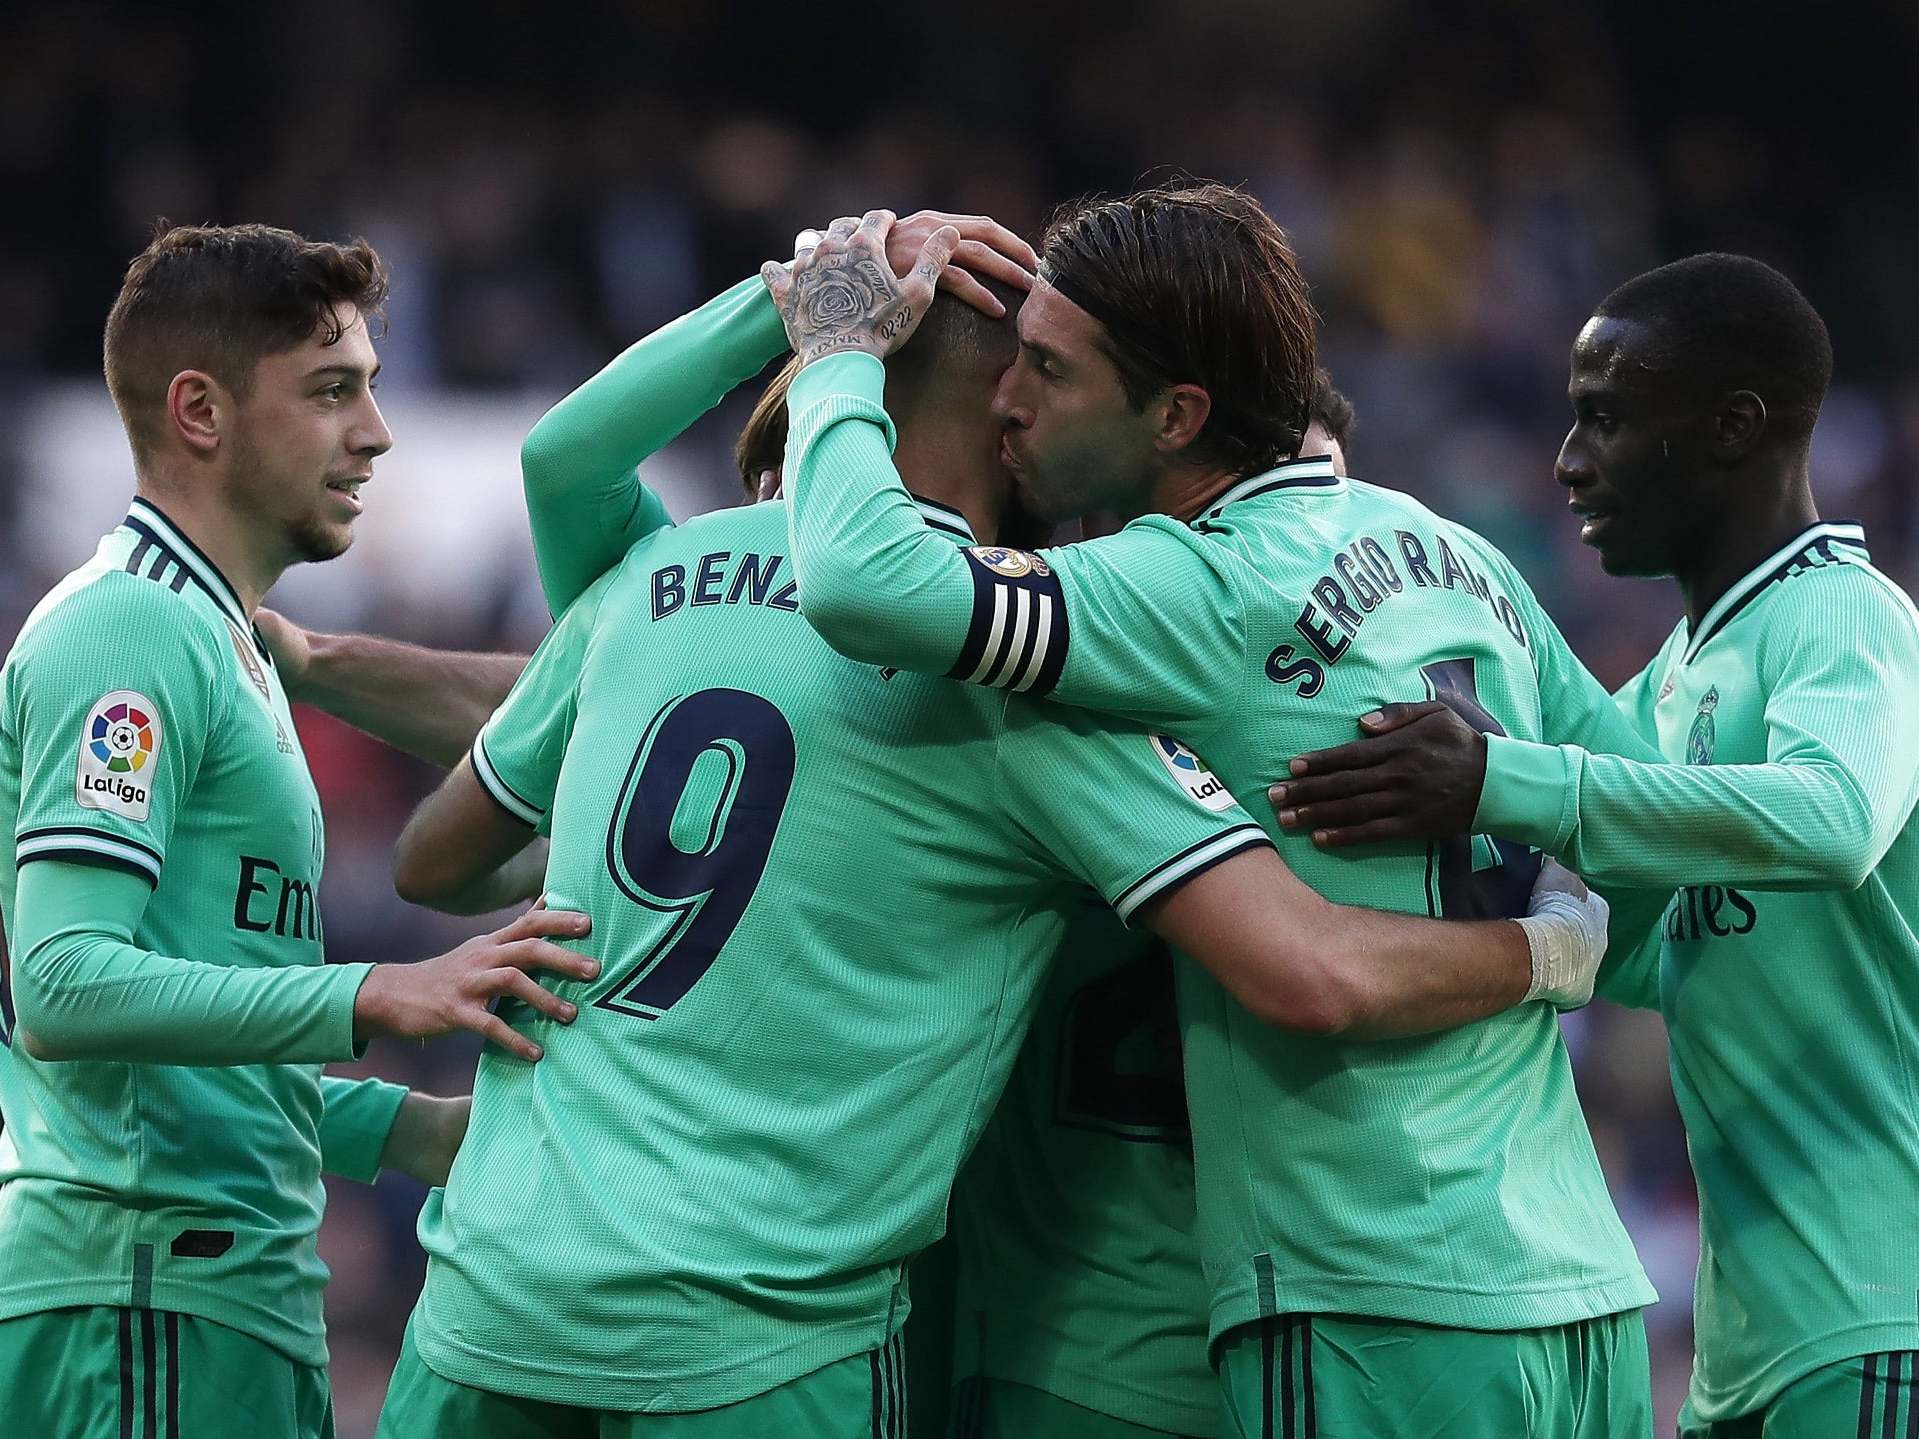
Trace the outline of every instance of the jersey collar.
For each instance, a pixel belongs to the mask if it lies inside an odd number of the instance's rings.
[[[912,499],[929,527],[946,534],[971,547],[978,543],[965,516],[956,509],[917,495],[911,495]]]
[[[1336,489],[1344,487],[1346,481],[1335,473],[1331,456],[1315,456],[1286,462],[1266,472],[1238,481],[1214,500],[1192,523],[1196,525],[1217,519],[1227,506],[1281,491],[1303,489]]]
[[[143,497],[136,497],[131,503],[124,525],[173,560],[213,601],[223,614],[240,632],[252,638],[261,656],[271,665],[271,656],[262,636],[250,622],[235,590],[212,560],[173,522],[154,504]]]
[[[1817,568],[1838,561],[1843,555],[1858,559],[1869,559],[1862,525],[1854,521],[1817,521],[1762,561],[1737,582],[1709,609],[1687,647],[1685,662],[1690,662],[1704,645],[1773,584],[1809,568]]]

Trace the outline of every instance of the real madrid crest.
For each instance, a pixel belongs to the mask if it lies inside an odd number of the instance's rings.
[[[1709,765],[1713,763],[1716,740],[1716,726],[1713,716],[1720,700],[1716,687],[1711,687],[1701,699],[1696,717],[1690,730],[1687,747],[1687,763],[1694,765]]]
[[[1008,578],[1018,578],[1029,573],[1035,573],[1043,577],[1052,573],[1046,563],[1037,556],[1025,551],[996,546],[992,547],[972,547],[969,552],[980,564],[993,572]]]

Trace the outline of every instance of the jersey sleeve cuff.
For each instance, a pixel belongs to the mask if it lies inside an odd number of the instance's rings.
[[[1559,856],[1569,843],[1577,813],[1578,788],[1573,749],[1488,734],[1485,773],[1473,830],[1517,841]]]
[[[355,1036],[355,1012],[358,991],[374,966],[368,962],[323,965],[323,970],[329,973],[332,986],[324,1012],[327,1031],[324,1062],[358,1061],[365,1056],[371,1040]]]
[[[1256,825],[1249,822],[1239,824],[1195,844],[1162,862],[1108,900],[1122,920],[1130,924],[1133,914],[1146,903],[1169,894],[1228,858],[1251,849],[1272,846],[1269,837]]]
[[[487,736],[484,730],[476,737],[471,753],[473,771],[482,788],[492,800],[511,816],[530,827],[539,828],[546,814],[545,809],[512,787],[500,773],[487,751]]]
[[[896,444],[896,431],[884,408],[884,364],[874,356],[860,351],[847,351],[821,359],[801,368],[792,382],[788,402],[792,433],[797,437],[803,433],[814,438],[833,425],[846,420],[865,420],[883,429],[889,454]]]
[[[55,860],[97,867],[119,869],[139,876],[157,889],[164,857],[159,851],[147,845],[110,832],[77,826],[35,828],[24,832],[16,838],[15,857],[16,866],[35,860]]]
[[[373,1183],[380,1169],[381,1160],[401,1103],[410,1091],[404,1086],[377,1079],[349,1080],[328,1075],[323,1083],[325,1101],[321,1122],[322,1169],[327,1172],[362,1183]]]

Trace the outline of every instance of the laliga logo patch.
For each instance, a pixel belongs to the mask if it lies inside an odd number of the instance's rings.
[[[1235,804],[1232,794],[1191,749],[1169,736],[1155,735],[1150,738],[1155,751],[1164,766],[1190,798],[1210,811],[1223,811]]]
[[[143,823],[149,819],[151,782],[163,736],[157,705],[137,692],[121,690],[106,694],[93,706],[83,724],[75,795],[79,805]]]
[[[1043,577],[1051,574],[1050,569],[1043,560],[1027,552],[1003,547],[974,547],[969,552],[986,568],[1008,578],[1019,578],[1031,572]]]

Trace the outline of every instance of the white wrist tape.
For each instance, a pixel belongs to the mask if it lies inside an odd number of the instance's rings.
[[[1596,973],[1606,951],[1608,904],[1599,895],[1590,892],[1583,900],[1563,891],[1535,892],[1529,916],[1516,921],[1525,932],[1530,952],[1532,978],[1525,1000],[1549,1000],[1561,1009],[1577,1008],[1591,1001]]]

